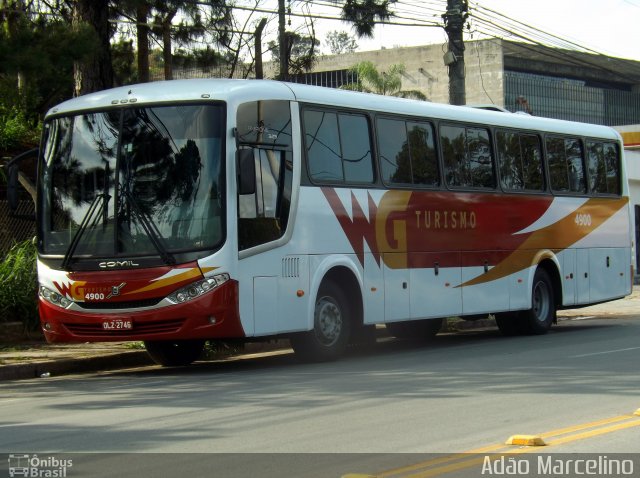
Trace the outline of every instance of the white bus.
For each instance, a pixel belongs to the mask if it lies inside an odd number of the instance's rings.
[[[270,81],[245,80],[186,80],[129,86],[95,93],[64,102],[47,113],[39,162],[38,197],[38,267],[41,323],[49,342],[143,340],[151,356],[162,365],[186,365],[198,357],[206,340],[289,337],[295,352],[310,360],[336,359],[354,338],[382,323],[397,337],[429,338],[437,333],[444,317],[494,314],[504,334],[545,334],[560,310],[624,297],[632,290],[632,240],[622,144],[615,130],[605,127]]]

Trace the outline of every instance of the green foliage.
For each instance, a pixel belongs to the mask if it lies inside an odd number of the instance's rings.
[[[26,17],[17,22],[12,34],[0,31],[0,103],[6,107],[16,107],[36,117],[41,116],[50,107],[71,96],[73,89],[73,62],[92,55],[96,47],[95,34],[87,27],[70,29],[68,24],[60,20],[47,21],[40,19],[29,20]]]
[[[313,36],[303,36],[293,32],[286,32],[287,38],[288,49],[287,53],[288,57],[289,71],[290,74],[300,74],[311,70],[317,59],[317,48],[321,43]],[[268,46],[271,51],[274,63],[279,63],[280,57],[279,44],[275,41],[269,41]]]
[[[0,265],[0,282],[2,286],[0,290],[0,317],[4,320],[15,320],[23,322],[26,328],[33,330],[37,328],[39,322],[37,310],[37,286],[36,263],[36,248],[33,240],[29,240],[14,245]]]
[[[373,31],[376,21],[385,21],[389,19],[391,15],[389,8],[389,1],[385,0],[345,0],[341,16],[343,20],[352,23],[358,37],[362,37],[373,38]]]
[[[137,73],[134,48],[131,40],[122,40],[111,45],[111,54],[115,80],[116,85],[128,85],[136,82],[137,78]]]
[[[359,91],[363,92],[421,100],[426,101],[427,97],[421,92],[417,90],[401,90],[402,84],[402,76],[405,72],[405,66],[401,64],[391,65],[387,72],[379,72],[374,64],[368,61],[364,61],[353,66],[350,70],[356,74],[358,78],[358,83],[351,83],[343,86],[342,88],[354,91]]]
[[[31,126],[27,120],[24,113],[15,107],[5,108],[0,103],[0,154],[4,155],[16,150],[21,149],[23,145],[32,145],[37,144],[40,128]]]
[[[329,49],[331,54],[341,54],[354,52],[358,47],[356,40],[345,31],[338,31],[334,30],[327,33],[325,42]]]

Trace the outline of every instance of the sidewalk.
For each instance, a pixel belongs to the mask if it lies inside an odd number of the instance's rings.
[[[85,373],[152,365],[153,362],[139,343],[120,342],[108,343],[48,344],[41,341],[33,341],[11,344],[0,344],[0,381],[53,376],[76,373]],[[580,317],[590,318],[592,317],[605,318],[609,316],[625,316],[640,315],[640,286],[634,286],[633,293],[624,299],[579,309],[571,309],[558,312],[558,321],[573,319]],[[246,344],[243,354],[258,353],[277,349],[288,348],[287,340],[282,340],[277,343],[266,343]],[[465,330],[495,327],[495,322],[489,319],[472,322],[461,321],[452,326],[453,330]]]

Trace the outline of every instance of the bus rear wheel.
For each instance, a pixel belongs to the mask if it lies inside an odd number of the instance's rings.
[[[311,331],[293,334],[289,339],[296,354],[305,361],[317,362],[335,360],[341,356],[346,348],[350,337],[351,329],[351,312],[342,289],[332,281],[325,281],[319,289],[314,310],[314,325]]]
[[[385,325],[390,334],[396,338],[420,341],[427,341],[433,338],[441,329],[443,322],[443,318],[438,318],[434,319],[430,319],[410,321],[394,322],[388,323]]]
[[[205,340],[177,340],[173,341],[144,341],[147,352],[156,363],[163,366],[185,366],[190,364],[194,361],[199,358],[203,350],[205,344]]]
[[[532,303],[530,309],[522,312],[520,318],[520,325],[522,333],[530,335],[539,335],[546,334],[550,328],[556,317],[556,310],[553,286],[548,273],[543,268],[538,268],[534,276],[532,291]]]

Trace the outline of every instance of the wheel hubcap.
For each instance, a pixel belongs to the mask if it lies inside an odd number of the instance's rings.
[[[318,340],[325,346],[332,346],[337,342],[340,336],[342,328],[342,315],[339,306],[329,297],[323,297],[317,302],[315,310],[315,329]]]
[[[532,308],[534,313],[537,320],[541,322],[545,322],[548,316],[550,308],[550,296],[547,284],[541,281],[536,284],[533,293],[533,301]]]

